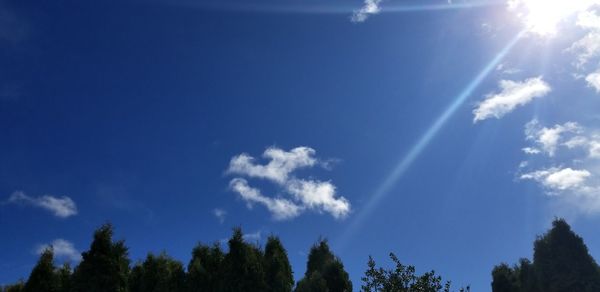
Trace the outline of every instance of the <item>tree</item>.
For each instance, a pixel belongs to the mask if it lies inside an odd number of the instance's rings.
[[[143,263],[136,264],[132,270],[129,283],[130,287],[130,292],[170,292],[183,291],[184,288],[185,274],[183,266],[180,262],[173,259],[163,252],[158,257],[150,253]]]
[[[265,276],[268,287],[267,291],[276,292],[288,292],[292,290],[294,283],[293,274],[287,255],[287,253],[280,240],[274,236],[270,236],[267,240],[265,248],[264,262],[265,266]]]
[[[590,255],[586,246],[582,238],[575,234],[565,220],[561,219],[556,219],[553,223],[553,228],[543,236],[537,239],[534,244],[534,268],[540,283],[540,290],[549,292],[578,291],[584,292],[589,291],[600,291],[600,275],[597,264]]]
[[[393,253],[390,253],[390,257],[395,264],[395,268],[387,270],[383,268],[377,268],[375,262],[372,257],[369,257],[368,268],[365,275],[362,279],[363,283],[361,290],[365,292],[373,292],[377,291],[386,292],[418,292],[422,291],[433,292],[443,291],[446,292],[450,291],[450,282],[448,281],[443,284],[441,276],[437,276],[434,271],[427,272],[422,275],[417,275],[414,266],[404,266]],[[458,291],[470,291],[469,287],[462,288]]]
[[[223,268],[224,254],[219,245],[215,244],[211,247],[199,244],[192,250],[192,258],[188,264],[187,285],[188,291],[192,292],[199,291],[222,291],[224,285],[222,272]]]
[[[308,291],[339,292],[347,292],[352,291],[352,284],[349,278],[348,274],[345,270],[341,260],[332,253],[326,240],[321,239],[311,247],[308,258],[307,267],[304,278],[299,281],[295,291],[300,292]]]
[[[56,271],[56,275],[58,283],[58,291],[61,292],[70,292],[72,288],[71,278],[72,276],[72,271],[70,266],[69,263],[64,263],[62,267]]]
[[[556,219],[552,222],[553,227],[545,234],[537,238],[534,244],[534,254],[533,265],[528,259],[521,259],[519,263],[512,268],[505,264],[497,265],[492,272],[492,292],[499,292],[556,292],[579,291],[583,292],[600,291],[600,269],[590,254],[582,238],[575,234],[564,219]]]
[[[56,273],[55,275],[54,258],[53,260],[54,255],[53,248],[49,247],[44,250],[40,256],[39,260],[33,269],[24,287],[24,292],[37,292],[41,291],[50,292],[58,292],[58,279]]]
[[[492,277],[493,278],[492,285],[492,291],[497,292],[520,292],[520,282],[514,270],[506,264],[503,263],[493,268]]]
[[[127,283],[129,272],[129,267],[128,250],[123,241],[119,241],[113,242],[113,227],[109,224],[104,224],[94,232],[94,238],[89,250],[83,253],[81,262],[74,272],[73,277],[73,292],[126,292],[128,287]]]
[[[17,283],[10,285],[5,286],[4,288],[0,289],[0,291],[7,292],[23,292],[25,284],[23,280],[19,280]]]
[[[228,243],[229,247],[229,251],[224,260],[224,267],[223,276],[225,280],[224,291],[265,291],[267,288],[263,264],[263,256],[262,252],[259,248],[244,241],[242,232],[240,228],[235,228],[232,236]]]

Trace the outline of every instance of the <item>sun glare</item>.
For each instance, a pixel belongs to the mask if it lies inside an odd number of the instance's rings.
[[[542,36],[553,36],[557,34],[559,25],[562,21],[583,11],[596,4],[600,4],[600,0],[510,0],[508,9],[516,11],[518,15],[524,19],[527,30]]]

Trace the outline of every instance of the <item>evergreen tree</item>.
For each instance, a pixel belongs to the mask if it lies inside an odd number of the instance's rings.
[[[326,240],[319,240],[311,249],[308,257],[307,268],[304,278],[299,281],[295,291],[300,292],[308,291],[339,292],[347,292],[352,291],[352,284],[347,273],[344,269],[342,262],[332,253]]]
[[[492,292],[559,292],[578,291],[583,292],[600,291],[600,274],[599,267],[589,253],[581,237],[575,234],[563,219],[557,219],[553,221],[553,226],[549,231],[534,242],[534,257],[533,264],[525,259],[521,259],[519,264],[511,268],[504,264],[495,267],[492,272]]]
[[[61,292],[70,292],[72,288],[71,282],[72,272],[69,263],[64,263],[62,267],[61,268],[57,270],[58,287],[58,291]]]
[[[276,292],[289,292],[293,289],[294,282],[292,270],[288,260],[287,253],[278,237],[270,236],[267,240],[265,248],[265,270],[266,280],[268,287],[267,291]]]
[[[158,256],[156,256],[150,253],[143,263],[136,264],[132,270],[129,281],[130,288],[129,292],[176,292],[184,290],[185,273],[182,264],[163,253]]]
[[[4,288],[0,289],[0,291],[7,292],[23,292],[24,290],[25,284],[23,280],[21,280],[15,284],[5,286]]]
[[[588,252],[588,250],[581,237],[575,234],[567,223],[562,219],[558,219],[553,222],[553,228],[545,235],[537,239],[534,245],[534,265],[535,271],[538,277],[541,291],[554,292],[581,291],[579,292],[596,291],[600,291],[600,275],[597,264]]]
[[[33,269],[24,287],[24,292],[58,292],[58,278],[54,270],[55,270],[53,257],[54,255],[52,247],[45,249],[42,253],[37,263]]]
[[[510,267],[506,264],[503,263],[495,267],[492,272],[492,279],[493,277],[492,286],[492,291],[497,292],[520,292],[520,283],[519,279],[516,275],[516,272]]]
[[[224,291],[265,291],[267,288],[263,266],[263,255],[261,250],[255,246],[247,243],[244,241],[242,232],[240,228],[235,228],[231,238],[228,243],[229,247],[229,251],[224,260],[224,272],[223,276],[225,281]]]
[[[199,291],[222,291],[224,287],[223,274],[223,268],[224,254],[220,247],[220,245],[216,244],[211,247],[199,244],[192,250],[192,258],[188,265],[187,283],[188,291],[192,292]]]
[[[129,272],[129,267],[128,250],[123,241],[112,242],[113,229],[111,224],[105,224],[95,231],[94,238],[89,250],[86,252],[82,253],[82,261],[73,273],[73,292],[126,292]]]

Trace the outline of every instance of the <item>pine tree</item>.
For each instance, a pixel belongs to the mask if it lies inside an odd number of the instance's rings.
[[[211,247],[199,244],[192,250],[192,258],[188,264],[187,285],[188,291],[192,292],[199,291],[222,291],[224,287],[223,274],[223,268],[224,254],[219,245],[215,244]]]
[[[36,265],[33,269],[24,287],[24,292],[58,292],[58,278],[55,273],[54,260],[54,253],[52,247],[44,249]]]
[[[184,288],[185,274],[183,266],[180,262],[173,259],[163,252],[158,257],[150,253],[143,263],[139,263],[134,266],[130,275],[130,292],[174,292],[183,291]]]
[[[240,228],[235,228],[231,238],[228,243],[229,247],[229,251],[224,260],[224,275],[225,280],[224,291],[230,291],[234,292],[241,291],[265,291],[267,288],[263,264],[263,255],[261,250],[255,246],[245,242]]]
[[[590,255],[586,246],[582,238],[575,234],[567,223],[562,219],[558,219],[553,222],[553,228],[546,234],[535,241],[534,246],[534,268],[539,281],[541,291],[554,292],[559,292],[576,291],[585,292],[600,291],[600,275],[597,264]]]
[[[73,292],[126,292],[128,287],[127,283],[129,272],[129,267],[128,250],[123,241],[113,242],[112,238],[113,234],[113,229],[111,224],[105,224],[95,231],[94,238],[89,250],[86,252],[82,253],[82,261],[75,270],[73,276]]]
[[[57,270],[58,287],[58,291],[61,292],[70,292],[72,288],[71,278],[72,276],[72,271],[70,267],[69,263],[64,263],[62,267],[61,268]]]
[[[278,237],[270,236],[267,240],[265,248],[265,268],[266,280],[268,287],[267,291],[276,292],[287,292],[292,291],[294,283],[293,274],[287,255],[287,253]]]
[[[572,291],[585,292],[600,291],[600,269],[590,254],[582,238],[575,234],[563,219],[557,219],[552,222],[553,227],[545,234],[537,238],[534,244],[534,255],[533,264],[525,259],[521,259],[519,263],[512,268],[504,264],[495,267],[492,273],[492,292],[567,292]]]
[[[308,257],[307,268],[304,278],[299,281],[295,291],[300,292],[308,291],[339,292],[348,292],[352,291],[352,284],[346,271],[345,271],[341,260],[332,253],[326,240],[319,240],[311,249]]]

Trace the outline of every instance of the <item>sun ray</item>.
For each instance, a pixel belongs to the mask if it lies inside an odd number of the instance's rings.
[[[336,242],[339,248],[343,248],[344,244],[361,228],[365,219],[370,216],[373,211],[392,188],[404,174],[427,146],[434,138],[444,125],[460,107],[479,85],[497,66],[523,36],[526,31],[521,31],[490,61],[460,93],[446,109],[433,123],[402,158],[382,183],[376,190],[342,235]]]

